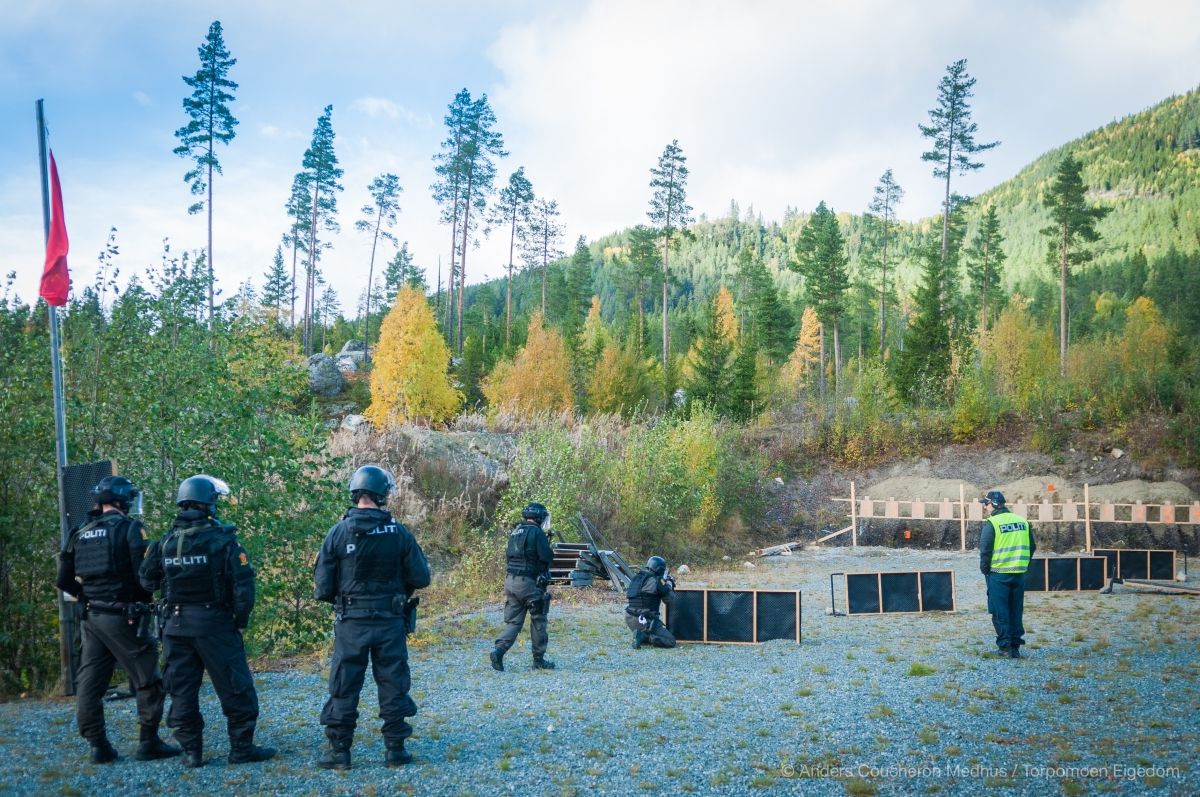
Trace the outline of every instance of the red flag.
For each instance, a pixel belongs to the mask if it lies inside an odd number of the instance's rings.
[[[52,151],[49,156],[51,199],[52,212],[49,235],[47,239],[45,261],[39,294],[50,306],[61,306],[67,303],[69,288],[69,277],[67,263],[69,245],[64,215],[60,181]]]

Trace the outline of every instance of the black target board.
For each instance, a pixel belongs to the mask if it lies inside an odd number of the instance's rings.
[[[779,639],[801,642],[801,596],[799,590],[748,590],[714,589],[676,590],[674,602],[665,608],[665,624],[678,641],[733,644],[754,644]]]
[[[1107,575],[1121,579],[1136,579],[1173,581],[1177,570],[1177,552],[1173,550],[1159,549],[1095,549],[1092,554],[1105,557],[1109,563]]]
[[[954,577],[952,571],[897,571],[870,573],[844,573],[848,614],[917,613],[929,611],[954,611],[956,607],[954,595]]]
[[[1067,556],[1065,557],[1036,557],[1032,558],[1025,576],[1025,592],[1043,591],[1092,591],[1102,589],[1106,583],[1110,560],[1101,556]]]
[[[666,626],[679,641],[704,641],[704,622],[705,606],[704,591],[677,590],[672,604],[666,608],[667,617]]]

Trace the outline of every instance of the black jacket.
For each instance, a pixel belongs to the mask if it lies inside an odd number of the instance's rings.
[[[186,610],[178,615],[197,619],[177,624],[180,635],[201,635],[209,623],[230,621],[239,629],[246,628],[256,600],[255,573],[246,552],[237,539],[235,527],[221,524],[217,519],[200,510],[184,510],[178,514],[171,528],[162,540],[152,543],[139,573],[142,586],[149,591],[163,590],[163,597],[169,604],[182,606]],[[200,567],[191,561],[200,555],[208,559],[202,566],[212,588],[211,595],[189,595],[195,584],[186,582],[191,568]],[[166,632],[171,633],[172,625],[169,621]]]
[[[553,560],[553,552],[546,533],[538,524],[528,521],[522,521],[510,534],[506,552],[506,569],[509,574],[534,578],[541,576],[548,576]]]
[[[631,580],[626,592],[628,601],[626,612],[633,615],[642,614],[657,614],[661,603],[670,604],[674,598],[674,589],[670,584],[659,578],[657,574],[647,569],[642,569]]]
[[[412,533],[386,510],[366,508],[351,508],[327,534],[317,559],[314,576],[316,599],[333,604],[340,596],[384,598],[400,594],[411,595],[415,590],[430,586],[431,574],[425,555]]]
[[[55,586],[73,596],[84,600],[110,602],[147,602],[152,598],[138,582],[138,572],[149,545],[142,522],[117,511],[101,512],[94,510],[88,513],[89,522],[71,530],[65,549],[60,553]],[[76,559],[80,545],[93,547],[93,551],[83,555],[97,556],[94,546],[104,546],[103,555],[112,561],[105,574],[81,577],[82,583],[77,578]],[[85,529],[89,539],[81,539],[81,532]]]

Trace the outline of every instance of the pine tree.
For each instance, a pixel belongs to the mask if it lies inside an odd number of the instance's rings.
[[[580,236],[577,241],[575,251],[568,266],[567,281],[568,307],[563,325],[564,333],[569,345],[578,335],[591,306],[592,292],[592,263],[591,254],[584,237]]]
[[[972,293],[979,300],[979,332],[986,332],[989,319],[995,316],[998,303],[1001,271],[1006,257],[1002,247],[1003,239],[996,207],[991,204],[983,215],[967,258]]]
[[[984,164],[972,160],[971,156],[993,149],[1000,141],[979,144],[974,140],[978,125],[971,120],[970,100],[976,80],[967,74],[965,59],[961,59],[946,67],[946,73],[938,85],[937,106],[929,111],[930,125],[918,125],[922,135],[932,140],[932,149],[922,154],[922,160],[934,163],[933,176],[945,179],[945,188],[941,253],[944,268],[949,248],[950,220],[953,209],[951,202],[951,174],[963,175],[980,168]]]
[[[291,221],[289,231],[283,235],[284,244],[292,248],[292,262],[290,282],[291,290],[289,300],[289,321],[294,335],[296,320],[297,276],[298,254],[303,251],[307,257],[310,224],[312,220],[311,205],[311,196],[305,171],[301,171],[295,175],[290,196],[285,209]]]
[[[190,121],[174,133],[180,144],[173,150],[174,154],[193,160],[193,167],[183,177],[189,183],[193,196],[206,196],[187,208],[190,215],[208,208],[206,261],[209,269],[208,306],[208,320],[210,331],[213,323],[214,286],[212,231],[212,173],[222,173],[221,165],[215,153],[215,143],[229,144],[235,136],[238,121],[228,108],[239,85],[228,78],[230,70],[237,62],[226,49],[220,21],[213,21],[203,42],[198,49],[200,66],[193,76],[183,76],[184,82],[194,91],[182,101]]]
[[[895,180],[891,168],[884,172],[874,190],[874,196],[869,207],[868,218],[872,224],[874,235],[872,239],[873,245],[878,248],[879,284],[879,352],[881,359],[884,355],[886,344],[886,321],[887,315],[886,300],[889,294],[888,272],[890,247],[895,236],[896,209],[904,195],[904,191]]]
[[[505,344],[506,350],[511,343],[512,293],[512,281],[514,269],[514,248],[524,248],[529,232],[529,215],[534,199],[532,184],[525,176],[523,165],[510,175],[508,186],[499,191],[498,199],[489,216],[489,224],[499,227],[507,227],[509,235],[509,253],[507,271],[505,305]]]
[[[807,296],[821,323],[821,385],[824,392],[824,333],[827,327],[833,330],[835,389],[840,382],[840,354],[839,321],[843,311],[844,294],[848,286],[847,257],[844,240],[836,217],[822,200],[814,211],[796,244],[797,260],[791,265],[805,277]]]
[[[440,423],[453,417],[462,404],[463,395],[451,385],[448,370],[450,351],[438,330],[430,306],[421,292],[411,287],[403,287],[397,295],[395,303],[383,322],[370,381],[372,402],[366,413],[367,417],[378,426],[424,421],[431,423]]]
[[[780,300],[776,287],[762,260],[748,247],[740,251],[737,262],[738,276],[743,285],[743,306],[747,312],[746,333],[755,339],[757,348],[766,353],[774,362],[781,362],[786,359],[792,348],[791,331],[793,319]]]
[[[692,222],[692,207],[686,203],[686,186],[689,173],[684,155],[676,139],[664,149],[656,167],[652,168],[650,186],[653,192],[647,217],[655,227],[662,242],[662,314],[662,354],[664,371],[668,370],[670,343],[668,319],[668,292],[669,252],[677,233],[685,231]]]
[[[307,356],[313,353],[312,315],[315,307],[319,257],[322,246],[318,238],[319,228],[331,233],[337,233],[341,228],[336,219],[337,205],[336,193],[344,190],[339,181],[343,174],[334,149],[334,133],[331,120],[332,105],[327,105],[317,122],[310,146],[304,154],[303,165],[305,177],[301,184],[313,193],[310,208],[308,254],[306,275],[304,351]]]
[[[426,288],[424,271],[414,265],[412,257],[408,249],[408,242],[405,240],[385,268],[384,277],[384,300],[390,305],[395,302],[395,297],[401,288],[407,286],[415,288],[424,292]]]
[[[547,284],[549,264],[563,256],[563,252],[559,247],[563,229],[557,220],[559,213],[557,201],[538,198],[532,204],[529,216],[529,231],[527,243],[522,255],[528,269],[540,268],[542,276],[541,303],[541,312],[545,317],[547,309]]]
[[[1059,336],[1060,374],[1065,377],[1068,340],[1067,329],[1067,282],[1070,271],[1090,259],[1091,254],[1084,244],[1099,241],[1100,235],[1095,228],[1096,223],[1109,213],[1109,208],[1088,206],[1085,196],[1086,192],[1082,177],[1082,165],[1069,154],[1060,163],[1055,177],[1044,200],[1044,205],[1050,212],[1052,223],[1040,232],[1048,238],[1047,263],[1057,270],[1059,279]]]
[[[387,173],[375,177],[368,188],[373,203],[364,205],[361,210],[363,217],[355,223],[355,229],[372,235],[372,246],[369,264],[367,286],[373,286],[374,280],[373,268],[378,240],[382,238],[394,245],[397,241],[391,229],[395,225],[400,208],[399,203],[399,195],[403,190],[396,175]],[[369,330],[372,293],[367,290],[364,317],[364,360],[370,362],[370,334]]]
[[[897,389],[906,400],[919,404],[942,402],[945,398],[950,366],[950,338],[948,321],[942,309],[940,295],[943,282],[941,257],[937,242],[931,240],[924,248],[922,255],[924,262],[922,282],[916,294],[916,314],[905,332],[903,349],[897,356],[896,377]]]
[[[636,336],[638,354],[644,351],[646,333],[645,324],[645,300],[647,292],[654,290],[656,281],[662,275],[659,269],[661,257],[656,244],[657,234],[654,229],[643,225],[637,225],[629,231],[629,243],[628,256],[623,274],[626,285],[630,286],[637,309],[638,317]]]

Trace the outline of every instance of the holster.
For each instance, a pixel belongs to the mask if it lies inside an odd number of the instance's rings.
[[[415,595],[411,597],[407,597],[403,594],[395,596],[393,600],[393,611],[403,617],[407,636],[415,632],[417,621],[417,608],[420,602],[420,597]]]

